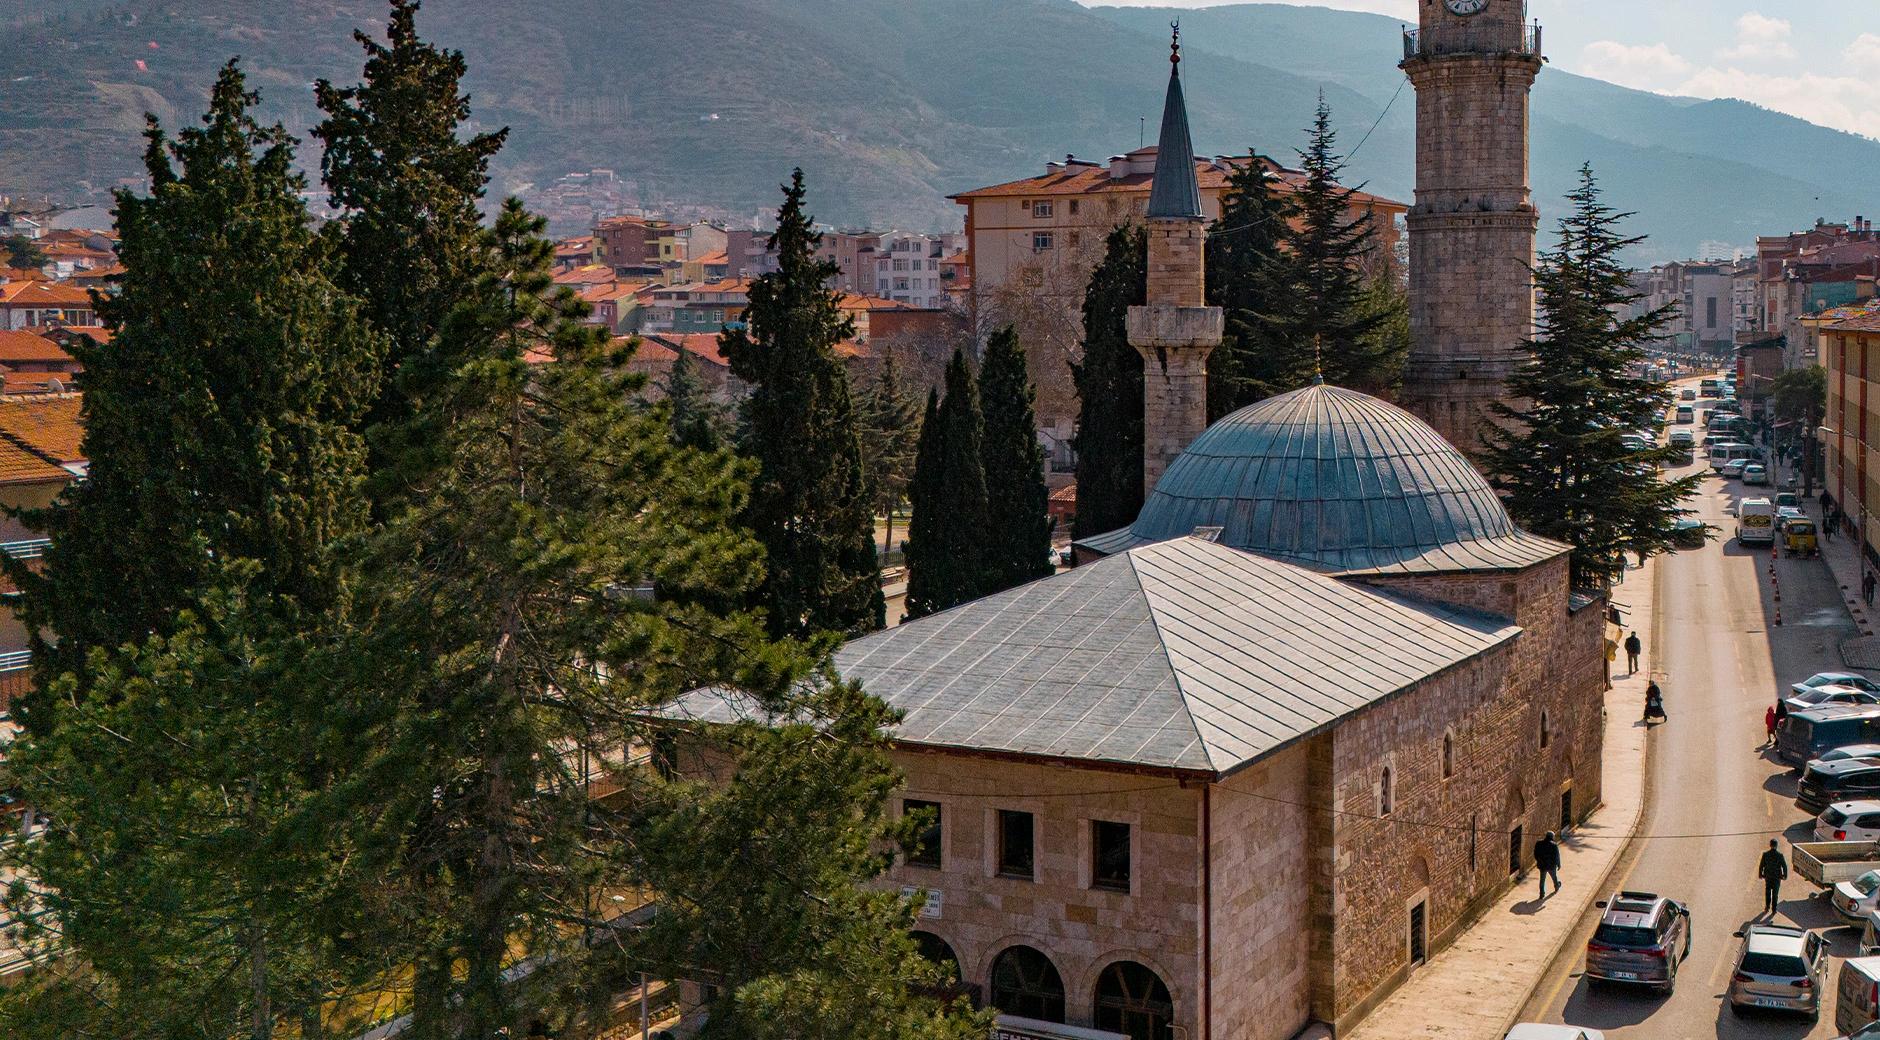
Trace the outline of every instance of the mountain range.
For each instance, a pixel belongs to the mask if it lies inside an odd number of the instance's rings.
[[[962,212],[946,195],[1033,174],[1069,153],[1100,159],[1135,146],[1159,118],[1170,9],[1084,7],[1069,0],[427,0],[420,31],[465,53],[478,125],[512,127],[511,142],[496,164],[497,191],[528,193],[569,172],[608,167],[631,183],[631,201],[651,209],[703,206],[744,221],[773,206],[792,166],[805,168],[817,218],[845,226],[958,227]],[[263,113],[303,135],[318,117],[309,89],[314,79],[356,80],[362,58],[352,30],[382,31],[384,6],[376,0],[43,0],[0,22],[0,193],[44,193],[75,202],[138,175],[143,112],[155,112],[169,127],[197,116],[217,66],[239,54],[263,96]],[[1880,209],[1880,144],[1734,100],[1702,101],[1644,93],[1548,67],[1533,98],[1533,185],[1546,222],[1584,161],[1594,164],[1615,206],[1638,213],[1629,230],[1651,237],[1633,256],[1643,263],[1754,243],[1755,237]],[[1258,150],[1290,162],[1322,91],[1352,157],[1350,178],[1385,196],[1412,197],[1414,96],[1398,69],[1401,23],[1388,17],[1275,4],[1247,4],[1182,12],[1186,83],[1197,150],[1208,154]]]

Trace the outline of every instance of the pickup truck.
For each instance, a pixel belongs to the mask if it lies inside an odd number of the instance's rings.
[[[1880,869],[1880,841],[1844,841],[1840,842],[1798,842],[1791,845],[1791,867],[1796,874],[1823,888],[1830,888],[1840,881],[1850,881],[1871,870]]]

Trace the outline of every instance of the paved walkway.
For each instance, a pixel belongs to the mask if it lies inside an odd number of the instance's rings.
[[[1639,673],[1626,676],[1623,649],[1614,665],[1614,688],[1607,694],[1602,804],[1589,820],[1563,841],[1562,891],[1539,902],[1531,871],[1450,946],[1421,968],[1348,1036],[1356,1040],[1501,1040],[1562,945],[1594,901],[1607,895],[1608,878],[1641,818],[1647,729],[1636,726],[1659,633],[1652,627],[1657,563],[1630,572],[1611,597],[1645,643],[1645,660]]]

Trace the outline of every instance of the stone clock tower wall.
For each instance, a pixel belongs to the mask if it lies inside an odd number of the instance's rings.
[[[1531,269],[1538,218],[1529,187],[1529,94],[1542,64],[1539,30],[1526,24],[1525,0],[1420,0],[1419,29],[1406,35],[1403,68],[1417,93],[1417,179],[1415,204],[1408,215],[1411,346],[1402,404],[1471,456],[1479,455],[1483,425],[1491,420],[1490,403],[1507,399],[1503,381],[1522,361],[1535,324]]]

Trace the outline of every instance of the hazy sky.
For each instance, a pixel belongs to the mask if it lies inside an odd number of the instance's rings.
[[[1736,97],[1844,130],[1880,138],[1880,0],[1530,0],[1530,15],[1544,25],[1547,56],[1559,67],[1641,89],[1699,97]],[[1319,0],[1308,5],[1368,11],[1415,21],[1416,0]],[[1131,5],[1166,7],[1216,6],[1236,0],[1128,0]]]

